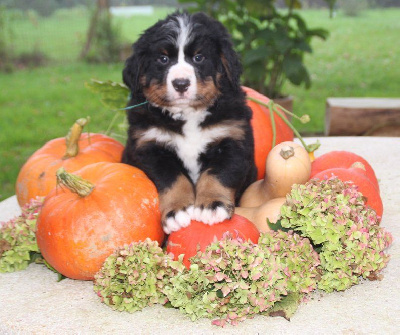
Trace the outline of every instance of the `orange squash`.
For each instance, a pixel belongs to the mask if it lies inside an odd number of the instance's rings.
[[[256,226],[246,218],[239,215],[234,214],[231,219],[212,225],[205,224],[205,223],[193,220],[188,227],[183,228],[170,234],[167,243],[167,252],[173,254],[175,259],[177,259],[179,255],[184,254],[183,263],[188,269],[190,266],[190,258],[196,255],[198,248],[202,251],[205,251],[206,247],[214,241],[222,239],[223,235],[227,232],[231,233],[235,238],[237,237],[246,240],[250,240],[254,243],[258,243],[258,239],[260,234]]]
[[[358,186],[358,190],[366,199],[365,204],[375,210],[376,214],[381,218],[383,213],[383,204],[380,195],[379,191],[376,187],[374,183],[367,177],[364,170],[357,167],[352,166],[348,168],[337,167],[321,171],[313,176],[313,178],[322,179],[328,179],[333,175],[337,177],[344,182],[348,181],[353,183]]]
[[[346,151],[331,151],[316,158],[312,163],[311,174],[311,179],[316,175],[322,171],[333,168],[350,168],[354,163],[359,162],[364,166],[365,174],[371,181],[379,191],[379,184],[377,178],[373,169],[371,165],[362,157],[352,152]]]
[[[37,222],[37,241],[40,251],[47,262],[63,275],[73,279],[92,280],[101,267],[105,259],[117,248],[136,241],[144,241],[147,237],[161,244],[164,238],[161,222],[158,194],[155,186],[142,171],[132,166],[121,163],[100,162],[83,167],[73,175],[61,170],[57,172],[59,187],[53,189],[46,197]]]
[[[68,172],[73,172],[89,164],[103,161],[112,162],[120,162],[124,146],[119,142],[107,136],[100,134],[94,134],[82,133],[83,127],[86,123],[86,119],[79,119],[72,127],[66,138],[57,138],[50,141],[32,155],[22,167],[17,178],[16,187],[16,194],[19,204],[22,206],[30,200],[39,196],[46,196],[56,185],[56,172],[60,167],[64,167]]]
[[[263,179],[265,174],[265,164],[268,154],[272,148],[273,134],[270,113],[268,108],[250,100],[247,100],[248,106],[252,109],[253,115],[251,122],[253,130],[255,154],[255,163],[258,170],[257,179]],[[276,127],[276,144],[286,141],[292,141],[294,137],[293,132],[287,125],[278,115],[274,114],[274,116]],[[269,100],[267,97],[256,91],[250,88],[244,86],[242,87],[248,96],[261,101],[264,103],[268,104]]]

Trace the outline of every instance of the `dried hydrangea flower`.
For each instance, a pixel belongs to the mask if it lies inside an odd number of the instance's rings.
[[[32,200],[24,206],[23,206],[21,215],[14,218],[4,223],[0,223],[0,272],[12,272],[25,269],[32,261],[34,254],[39,253],[35,235],[37,218],[43,203],[43,198],[37,198]]]
[[[205,252],[198,252],[196,256],[191,259],[191,266],[189,271],[180,273],[175,277],[171,279],[171,284],[166,286],[164,290],[171,304],[190,316],[192,320],[204,317],[215,318],[213,324],[223,326],[227,323],[236,324],[240,321],[260,313],[267,314],[269,309],[278,301],[292,291],[308,292],[316,287],[316,281],[318,274],[317,267],[319,263],[317,254],[313,250],[308,240],[302,238],[297,234],[281,232],[263,234],[260,238],[258,245],[238,239],[226,234],[222,240],[214,242],[206,248]]]
[[[172,256],[165,254],[156,241],[147,239],[143,242],[136,242],[118,249],[111,255],[107,258],[99,272],[95,275],[94,284],[94,289],[103,302],[116,310],[132,312],[137,311],[157,303],[165,303],[168,301],[162,291],[165,284],[177,271],[181,271],[185,268],[181,261],[173,261]]]
[[[227,322],[235,324],[247,317],[265,311],[273,305],[275,301],[279,300],[281,294],[287,294],[287,281],[283,268],[280,263],[280,259],[275,257],[273,253],[250,242],[235,239],[227,233],[224,238],[209,245],[204,252],[200,252],[191,259],[191,266],[189,271],[181,273],[171,279],[171,284],[166,286],[164,290],[171,304],[190,316],[192,320],[204,317],[211,318],[218,318],[212,323],[223,326]]]
[[[355,185],[342,181],[335,176],[327,180],[320,180],[314,179],[303,185],[295,185],[286,198],[286,203],[281,209],[281,225],[299,232],[303,237],[308,237],[317,248],[320,256],[322,273],[318,288],[330,292],[334,290],[344,290],[359,282],[359,278],[376,278],[378,274],[387,264],[390,257],[383,252],[392,243],[392,235],[380,227],[376,213],[365,205],[364,198]]]
[[[320,272],[319,268],[320,262],[318,254],[314,250],[309,240],[300,236],[292,231],[286,232],[277,230],[279,231],[266,233],[261,235],[258,243],[261,248],[269,248],[273,254],[281,259],[281,263],[284,267],[284,272],[288,279],[288,292],[292,292],[309,293],[317,287],[317,282],[320,278]]]

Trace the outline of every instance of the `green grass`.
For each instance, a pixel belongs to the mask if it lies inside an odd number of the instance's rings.
[[[308,125],[295,124],[300,131],[312,133],[323,133],[326,97],[400,97],[400,45],[398,41],[398,34],[400,30],[399,9],[387,9],[363,11],[359,17],[347,17],[339,14],[334,20],[329,19],[327,11],[303,11],[302,14],[311,27],[322,27],[330,31],[330,37],[325,41],[315,40],[313,44],[314,52],[306,57],[306,63],[312,78],[312,85],[310,90],[289,85],[285,86],[286,91],[295,97],[295,110],[296,114],[308,113],[311,117],[311,121]]]
[[[12,45],[16,54],[26,53],[35,50],[39,50],[45,54],[53,61],[62,60],[76,60],[79,56],[83,45],[86,39],[88,27],[90,22],[91,12],[84,7],[77,7],[73,9],[62,9],[57,11],[51,16],[47,18],[41,18],[34,14],[24,15],[17,13],[12,16]],[[153,16],[140,16],[128,18],[117,18],[113,21],[121,33],[122,42],[130,43],[137,39],[143,29],[153,24],[159,19],[164,17],[169,13],[175,9],[172,8],[156,7]]]
[[[57,61],[47,67],[20,71],[9,74],[0,73],[0,201],[14,194],[14,185],[19,169],[29,156],[51,138],[64,136],[76,118],[90,116],[92,120],[89,127],[90,131],[105,131],[114,115],[100,104],[98,96],[84,88],[84,82],[91,79],[121,81],[122,63],[110,65],[92,65],[76,62]],[[295,113],[300,115],[307,112],[311,117],[311,122],[305,125],[295,124],[303,133],[323,133],[326,97],[366,96],[387,97],[398,97],[400,90],[400,45],[398,41],[398,31],[400,31],[400,9],[366,11],[359,17],[351,18],[340,15],[333,20],[329,19],[327,11],[302,11],[302,13],[311,27],[325,27],[331,34],[327,41],[313,41],[314,53],[307,56],[306,62],[313,81],[311,89],[307,90],[289,85],[284,88],[295,97]],[[79,34],[83,35],[88,23],[83,21],[73,24],[72,35],[58,44],[59,37],[53,35],[50,31],[68,25],[68,13],[60,12],[57,18],[51,17],[39,23],[49,25],[49,36],[44,36],[41,48],[48,51],[54,60],[69,56],[71,60],[79,53],[82,39]],[[134,41],[142,30],[171,10],[158,8],[154,17],[142,17],[121,20],[121,29],[127,41]],[[29,33],[32,41],[38,38],[34,30],[31,23],[20,20],[15,27]],[[15,46],[18,51],[29,47],[15,34]]]

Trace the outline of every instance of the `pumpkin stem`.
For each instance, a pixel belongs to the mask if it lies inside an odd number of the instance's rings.
[[[95,185],[89,181],[84,179],[77,175],[69,173],[62,167],[57,170],[56,174],[57,180],[57,184],[64,186],[72,192],[77,194],[82,197],[88,196],[94,189]]]
[[[358,162],[353,163],[350,168],[359,168],[365,171],[366,171],[365,165],[363,163],[356,161]]]
[[[66,159],[74,157],[78,155],[79,151],[79,147],[78,143],[82,132],[84,127],[88,122],[88,118],[80,118],[73,124],[65,138],[66,140],[66,151],[64,156],[63,159]]]
[[[281,157],[285,159],[286,160],[291,157],[293,157],[295,153],[294,148],[288,145],[287,146],[283,146],[280,152]]]

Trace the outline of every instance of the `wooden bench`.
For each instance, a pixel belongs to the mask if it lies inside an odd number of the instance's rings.
[[[326,103],[325,126],[325,136],[354,136],[358,135],[371,136],[400,136],[400,99],[390,98],[328,98]]]

